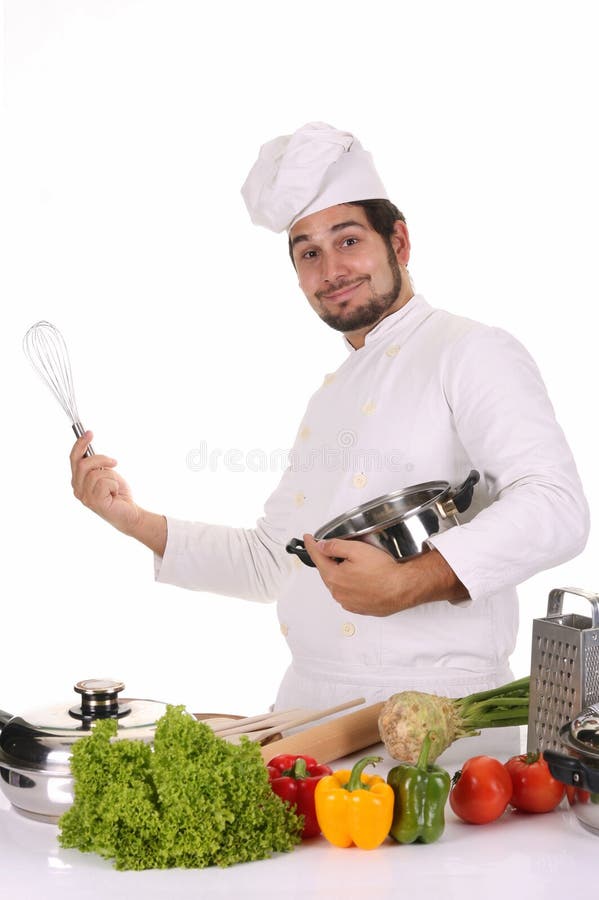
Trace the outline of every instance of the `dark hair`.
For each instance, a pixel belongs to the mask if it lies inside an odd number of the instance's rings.
[[[384,199],[371,199],[369,200],[357,201],[349,203],[348,205],[357,206],[363,209],[371,227],[384,238],[389,239],[393,233],[394,223],[398,220],[405,222],[405,218],[403,214],[391,201]]]
[[[405,222],[405,218],[402,212],[390,201],[386,199],[370,199],[366,200],[350,202],[346,205],[362,207],[370,225],[376,232],[382,236],[386,243],[388,244],[393,233],[394,223],[398,220]],[[288,245],[289,253],[291,260],[295,268],[291,238],[289,238]]]

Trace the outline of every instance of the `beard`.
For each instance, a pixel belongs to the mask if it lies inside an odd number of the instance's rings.
[[[400,269],[393,251],[389,246],[387,256],[392,278],[392,286],[390,290],[382,294],[373,294],[361,305],[347,313],[343,311],[344,303],[340,304],[340,309],[333,311],[322,310],[317,313],[323,321],[332,328],[343,333],[348,333],[373,326],[380,321],[397,300],[400,294],[402,286],[402,278]],[[333,293],[358,282],[371,280],[369,275],[367,279],[359,278],[348,281],[340,281],[331,286],[327,292],[317,292],[316,297],[320,300]]]

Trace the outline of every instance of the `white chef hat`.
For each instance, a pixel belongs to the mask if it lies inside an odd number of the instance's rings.
[[[320,122],[307,123],[291,135],[283,135],[264,144],[242,188],[242,194],[253,222],[276,232],[288,231],[298,219],[340,203],[372,199],[388,199],[385,189],[374,167],[371,156],[351,134]]]

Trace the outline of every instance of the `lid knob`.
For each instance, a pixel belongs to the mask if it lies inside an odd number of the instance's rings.
[[[69,714],[73,717],[80,720],[106,718],[120,718],[130,713],[131,707],[118,701],[118,693],[123,690],[125,686],[123,682],[110,679],[89,679],[80,681],[74,685],[74,691],[81,695],[81,705],[73,707],[69,710]]]

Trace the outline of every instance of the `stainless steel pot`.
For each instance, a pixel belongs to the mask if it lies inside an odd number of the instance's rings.
[[[560,729],[560,740],[569,753],[564,754],[551,750],[544,750],[544,756],[554,778],[566,784],[568,801],[579,822],[588,830],[599,835],[599,705],[593,705],[585,709],[573,720]]]
[[[79,704],[70,708],[65,704],[21,717],[0,711],[0,788],[18,812],[41,821],[54,823],[73,803],[73,781],[70,770],[71,751],[74,743],[89,734],[95,720],[114,717],[118,723],[118,737],[140,739],[150,743],[153,739],[156,721],[166,710],[166,704],[150,700],[118,699],[118,693],[124,689],[124,683],[105,679],[92,679],[76,683],[74,689],[80,696]]]
[[[479,482],[480,474],[473,469],[466,480],[458,487],[453,489],[447,481],[426,482],[378,497],[339,516],[318,529],[314,534],[315,540],[325,540],[335,538],[359,540],[384,550],[400,561],[421,553],[428,538],[459,524],[458,514],[466,511],[471,504],[474,487]],[[308,566],[315,566],[302,540],[293,537],[286,546],[287,552],[295,554]]]

